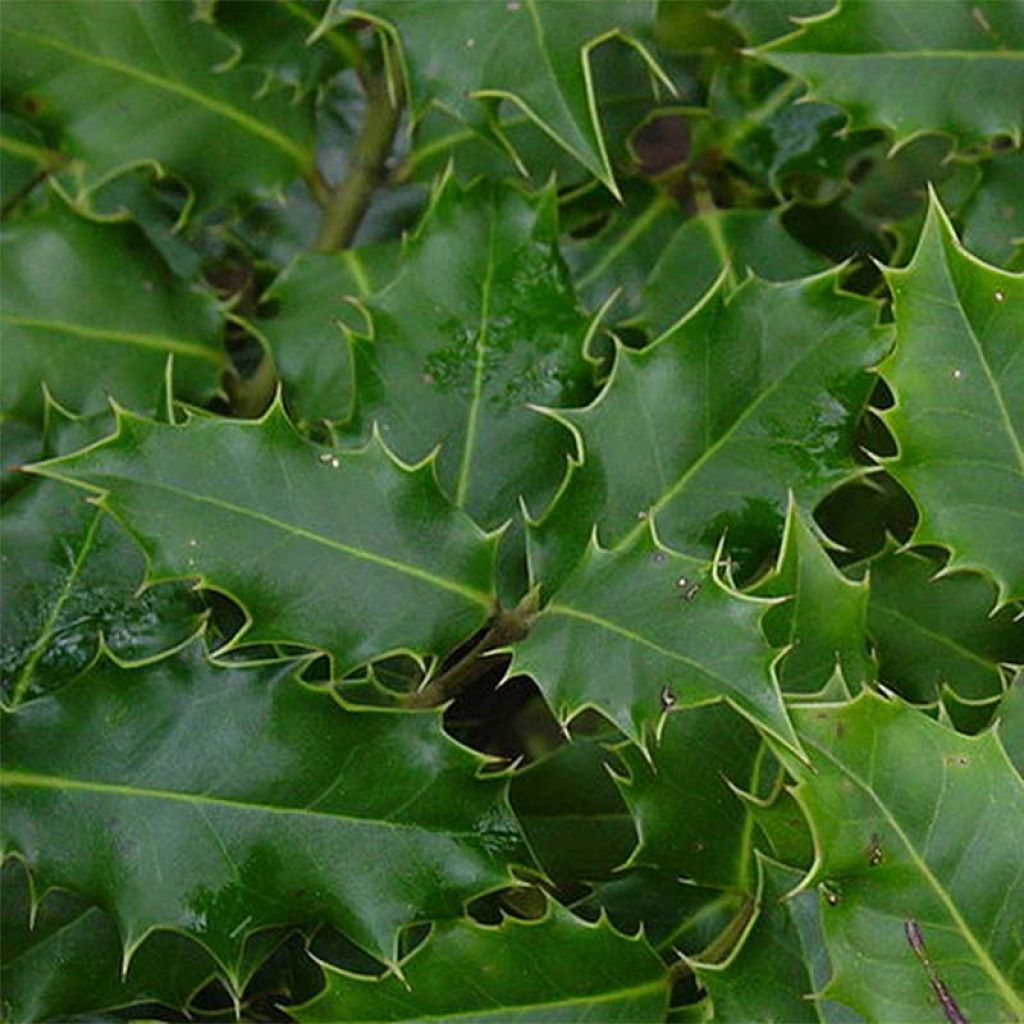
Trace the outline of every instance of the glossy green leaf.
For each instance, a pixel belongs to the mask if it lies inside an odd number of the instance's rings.
[[[390,245],[346,250],[339,253],[303,252],[278,276],[260,299],[272,312],[272,316],[255,320],[253,326],[267,342],[279,375],[284,384],[286,404],[299,422],[346,419],[352,414],[353,386],[350,345],[345,331],[365,330],[365,317],[353,302],[363,300],[386,284],[398,266],[396,248]]]
[[[334,1],[325,19],[326,27],[351,18],[370,18],[400,43],[415,118],[435,104],[475,130],[505,143],[493,114],[498,102],[506,99],[525,114],[615,193],[616,185],[606,149],[593,86],[590,52],[601,43],[615,38],[633,47],[648,64],[652,74],[663,77],[641,39],[651,31],[653,3],[600,0],[575,7],[570,18],[562,7],[552,0],[517,0],[507,3],[453,5],[433,0],[355,0],[351,3]]]
[[[841,574],[795,504],[790,504],[779,560],[772,574],[757,585],[755,592],[758,596],[783,598],[787,600],[766,612],[764,623],[766,634],[775,647],[789,647],[778,668],[780,684],[786,693],[812,693],[823,689],[838,668],[848,686],[855,691],[875,675],[874,667],[868,652],[867,631],[869,588],[866,581],[854,582]]]
[[[561,719],[567,719],[584,706],[598,707],[629,736],[638,741],[669,707],[688,707],[724,699],[745,716],[789,744],[794,740],[771,665],[772,656],[758,628],[763,604],[730,591],[703,562],[677,554],[661,546],[649,528],[627,544],[609,551],[591,543],[573,572],[538,616],[529,636],[514,649],[513,669],[532,675]]]
[[[339,676],[373,658],[400,650],[441,654],[480,627],[491,609],[495,538],[487,538],[438,492],[430,462],[406,469],[375,439],[361,452],[318,451],[297,434],[278,404],[261,421],[245,423],[199,417],[181,426],[160,425],[119,411],[117,432],[102,443],[34,467],[34,471],[95,491],[102,507],[127,527],[146,553],[149,579],[193,578],[240,601],[250,620],[243,634],[246,642],[295,642],[326,651]]]
[[[1024,779],[1024,672],[1017,674],[1012,685],[1007,690],[1001,705],[998,723],[999,735],[1007,754],[1020,776]]]
[[[785,900],[786,895],[799,883],[800,874],[757,855],[757,907],[745,933],[727,958],[721,963],[693,963],[696,974],[710,995],[713,1007],[713,1020],[738,1024],[770,1024],[779,1020],[799,1024],[827,1020],[812,997],[814,990],[814,969],[822,951],[808,945],[808,936],[798,921],[798,915],[807,910],[796,901],[815,903],[815,898],[807,893]]]
[[[2,582],[2,640],[0,644],[0,679],[5,705],[14,703],[62,685],[89,666],[102,643],[119,661],[142,662],[180,646],[198,631],[205,617],[200,601],[181,584],[162,584],[137,593],[144,574],[144,558],[122,530],[100,511],[87,505],[68,487],[40,479],[5,503],[0,518],[0,534],[4,546]]]
[[[682,225],[659,255],[644,288],[643,299],[637,319],[657,336],[667,331],[698,303],[725,268],[729,268],[734,281],[739,281],[750,271],[767,281],[786,281],[811,275],[827,269],[827,261],[795,240],[784,228],[779,210],[711,210],[690,219]]]
[[[105,408],[110,397],[135,408],[152,409],[162,386],[167,358],[174,357],[175,396],[199,402],[215,392],[224,357],[219,345],[223,325],[213,295],[196,290],[175,279],[136,227],[125,224],[100,224],[85,219],[62,207],[42,216],[4,225],[1,250],[4,287],[2,322],[4,378],[2,397],[4,413],[38,423],[43,419],[44,387],[59,404],[77,413],[92,413]]]
[[[611,755],[598,741],[587,737],[579,737],[547,758],[531,766],[513,778],[510,788],[510,801],[522,831],[538,863],[553,880],[561,884],[573,881],[593,881],[606,878],[627,861],[636,844],[636,832],[631,815],[610,776]]]
[[[366,301],[373,325],[373,338],[354,341],[358,423],[364,433],[373,422],[401,459],[421,460],[439,445],[438,478],[454,501],[485,526],[495,527],[516,513],[520,496],[540,508],[561,482],[572,445],[571,434],[527,405],[571,405],[589,399],[592,370],[583,353],[590,324],[578,307],[557,249],[557,204],[553,188],[530,198],[511,187],[483,186],[465,192],[453,179],[444,180],[420,231],[402,252],[402,269],[384,291]]]
[[[900,141],[924,131],[945,131],[966,145],[1003,133],[1021,139],[1020,97],[1024,92],[1024,8],[1018,3],[999,0],[958,0],[937,4],[906,0],[846,0],[825,14],[807,21],[798,32],[759,49],[758,56],[809,83],[811,96],[838,105],[848,113],[852,128],[884,126]]]
[[[721,13],[721,17],[725,18],[737,26],[751,45],[758,45],[779,37],[791,34],[797,28],[798,20],[826,13],[833,5],[833,0],[731,0]]]
[[[215,963],[198,943],[172,932],[154,932],[143,942],[122,978],[122,948],[115,921],[102,910],[64,890],[53,890],[43,895],[33,913],[27,872],[13,857],[4,864],[2,898],[2,942],[5,960],[0,970],[4,1019],[12,1021],[64,1021],[79,1016],[96,1015],[133,1004],[154,1003],[185,1011],[193,995],[215,974]]]
[[[940,206],[934,199],[916,252],[908,268],[887,270],[886,276],[893,294],[897,343],[881,371],[896,397],[896,405],[883,414],[898,443],[899,456],[884,460],[889,471],[915,499],[921,517],[912,539],[919,544],[939,544],[951,550],[950,568],[973,568],[988,572],[997,582],[1001,602],[1024,594],[1024,547],[1018,543],[1024,514],[1024,373],[1020,373],[1024,344],[1019,311],[1024,302],[1024,276],[1006,273],[977,261],[961,247]]]
[[[256,97],[263,75],[253,70],[229,69],[237,54],[229,41],[212,26],[193,19],[190,5],[166,0],[105,3],[98,0],[43,0],[30,4],[16,4],[8,9],[1,34],[4,91],[16,97],[43,134],[73,158],[67,183],[84,199],[92,189],[119,171],[145,162],[182,179],[195,191],[198,203],[204,208],[248,194],[273,192],[312,167],[311,109],[291,103],[282,92]]]
[[[645,936],[657,949],[696,954],[710,944],[726,928],[741,906],[744,898],[738,891],[703,888],[684,882],[675,872],[633,866],[618,872],[612,879],[595,884],[587,897],[573,905],[574,912],[592,920],[604,913],[616,929],[633,935],[642,928]]]
[[[809,881],[820,883],[825,935],[835,973],[823,994],[852,1007],[869,1020],[936,1021],[946,1012],[949,1019],[1002,1020],[1024,1015],[1024,942],[1020,929],[1020,907],[1024,905],[1024,876],[1020,869],[1020,850],[1024,841],[1024,786],[993,732],[966,738],[901,703],[866,691],[851,703],[794,710],[796,726],[810,758],[810,768],[792,767],[800,781],[798,795],[812,821],[820,858]],[[940,1005],[940,988],[951,1002]],[[950,1017],[954,1004],[960,1016]]]
[[[278,88],[289,89],[296,102],[319,87],[336,72],[359,60],[358,44],[343,30],[333,30],[311,43],[308,37],[319,21],[324,5],[320,0],[292,0],[268,3],[261,0],[208,0],[212,9],[212,21],[240,47],[239,66],[256,69],[263,77],[260,94]]]
[[[750,792],[759,788],[763,756],[762,743],[756,731],[730,708],[722,704],[669,712],[646,758],[637,747],[623,747],[619,752],[630,774],[620,781],[621,792],[636,820],[640,841],[630,863],[673,871],[692,884],[752,891],[752,823],[746,808],[729,784]]]
[[[233,977],[247,933],[289,921],[327,920],[376,956],[393,959],[397,929],[413,920],[458,917],[467,898],[504,882],[509,859],[522,859],[522,850],[502,782],[476,779],[479,758],[443,737],[436,714],[354,712],[296,682],[288,664],[254,669],[214,667],[197,644],[182,655],[128,672],[106,662],[56,693],[25,704],[3,722],[4,846],[25,859],[41,887],[62,885],[94,901],[116,918],[127,956],[153,927],[171,927],[201,941]]]
[[[591,407],[556,413],[579,433],[580,463],[553,508],[532,531],[535,563],[544,582],[558,580],[585,542],[595,520],[602,544],[617,544],[642,533],[650,516],[667,546],[708,558],[725,532],[729,551],[750,572],[776,547],[784,521],[787,489],[805,509],[856,471],[851,456],[855,425],[873,384],[869,369],[887,349],[888,333],[874,326],[874,304],[836,291],[835,273],[787,284],[772,284],[752,278],[732,290],[723,279],[677,327],[641,352],[619,349],[611,377]]]
[[[574,1022],[593,1021],[647,1024],[664,1020],[670,990],[666,970],[642,937],[627,938],[603,921],[595,926],[581,921],[554,904],[542,921],[505,920],[500,927],[483,927],[467,921],[436,926],[430,938],[401,965],[402,978],[391,972],[378,980],[348,974],[324,965],[327,985],[322,995],[291,1011],[300,1022],[366,1022],[470,1019],[476,1021],[529,1022]]]
[[[998,153],[982,167],[979,186],[970,198],[957,212],[957,220],[962,226],[962,237],[965,248],[987,262],[1015,271],[1024,271],[1024,149],[1005,153]]]
[[[1016,621],[1018,610],[1009,606],[992,616],[995,593],[990,581],[974,573],[958,572],[937,577],[940,566],[921,553],[890,553],[871,562],[868,628],[880,663],[879,678],[912,703],[933,703],[947,686],[961,699],[974,701],[997,696],[1004,686],[1000,665],[1024,662],[1024,621]]]

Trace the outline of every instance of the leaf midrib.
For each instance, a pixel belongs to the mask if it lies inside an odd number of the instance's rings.
[[[188,491],[162,481],[148,480],[144,481],[128,481],[158,490],[162,490],[181,498],[201,504],[206,504],[224,511],[255,520],[282,531],[342,552],[352,557],[378,565],[431,584],[439,588],[459,595],[490,610],[493,602],[491,596],[474,588],[445,577],[439,576],[425,569],[378,554],[367,549],[354,547],[345,543],[255,510],[234,504],[223,499]],[[73,482],[82,483],[71,478]]]
[[[1019,469],[1024,473],[1024,451],[1005,402],[1000,384],[993,375],[987,356],[972,322],[965,309],[946,254],[942,253],[942,273],[947,286],[958,301],[954,304],[956,312],[974,349],[976,356],[991,390],[1005,430],[1016,456]]]
[[[926,860],[913,844],[893,813],[877,794],[874,789],[848,766],[840,761],[821,745],[815,743],[814,748],[833,765],[841,774],[854,782],[877,808],[904,845],[914,865],[946,909],[953,923],[976,958],[982,969],[994,983],[1002,999],[1020,1015],[1024,1017],[1024,1001],[1018,995],[991,958],[961,914],[958,907],[932,871]]]
[[[317,810],[309,806],[295,807],[257,803],[238,799],[191,792],[138,787],[125,784],[86,780],[14,770],[0,772],[0,787],[9,788],[17,787],[103,794],[143,800],[161,800],[193,806],[246,811],[287,816],[312,817],[402,831],[427,832],[461,838],[480,837],[479,830],[459,831],[433,828],[423,825]]]
[[[710,459],[718,453],[728,442],[732,441],[737,432],[759,408],[786,383],[790,381],[806,361],[818,355],[823,347],[830,342],[837,327],[851,318],[847,316],[837,318],[817,342],[802,353],[758,394],[742,411],[723,433],[686,467],[672,485],[649,507],[648,516],[653,517],[682,492],[690,481]],[[631,543],[647,526],[646,521],[639,521],[616,546],[624,547]],[[667,335],[654,344],[659,345],[672,341]],[[705,344],[705,352],[709,356],[710,345]],[[706,402],[705,411],[710,406]]]
[[[144,83],[150,86],[182,97],[237,125],[251,134],[263,138],[287,154],[304,169],[311,164],[311,154],[276,129],[229,104],[205,95],[183,82],[161,76],[113,58],[85,50],[53,37],[5,26],[3,31],[42,47],[56,50],[83,62],[92,64]]]
[[[0,322],[30,329],[65,334],[83,339],[129,345],[151,350],[180,355],[205,361],[219,367],[223,362],[223,357],[216,349],[199,343],[147,332],[124,331],[107,328],[99,328],[76,323],[14,314],[2,314]]]
[[[11,697],[10,707],[11,711],[20,705],[31,683],[36,666],[43,656],[54,634],[58,620],[91,551],[102,519],[102,512],[97,509],[90,521],[82,541],[49,613],[44,621],[37,637],[30,649],[30,654],[17,678]]]
[[[557,1008],[562,1006],[598,1004],[636,998],[662,990],[667,991],[667,974],[641,985],[588,995],[574,996],[533,1003],[515,1003],[454,1012],[419,1014],[405,1018],[411,1021],[447,1021],[468,1018],[475,1020],[486,1020],[495,1015],[503,1015],[511,1011],[516,1012]]]

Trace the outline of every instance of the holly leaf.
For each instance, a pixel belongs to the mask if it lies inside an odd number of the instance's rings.
[[[661,1021],[667,1010],[669,987],[666,969],[642,936],[629,938],[615,931],[605,920],[593,925],[581,921],[554,903],[544,918],[536,921],[505,920],[500,927],[484,927],[467,920],[437,925],[429,939],[401,964],[401,975],[393,971],[378,979],[357,976],[323,964],[326,980],[325,991],[305,1004],[288,1010],[301,1022],[362,1022],[446,1020],[470,1014],[475,1021]]]
[[[487,537],[441,496],[428,461],[410,469],[399,464],[376,438],[359,452],[318,451],[296,433],[278,403],[260,421],[244,423],[195,416],[181,426],[156,424],[119,409],[115,434],[95,446],[32,467],[32,471],[94,491],[97,503],[126,527],[147,556],[147,579],[192,578],[239,601],[249,620],[234,642],[303,644],[327,652],[339,677],[368,660],[398,651],[441,654],[479,628],[493,607],[493,565],[496,537]]]
[[[758,628],[764,604],[729,590],[708,564],[665,549],[648,528],[631,540],[610,551],[591,543],[577,566],[536,619],[528,637],[514,648],[512,670],[532,675],[558,716],[565,721],[586,705],[599,708],[631,739],[645,744],[645,731],[670,707],[689,707],[724,699],[741,714],[789,745],[795,741],[772,669],[772,656]]]
[[[995,733],[966,737],[899,702],[865,691],[851,703],[794,709],[794,721],[809,756],[809,766],[790,766],[799,781],[798,796],[812,822],[819,858],[804,884],[821,883],[825,936],[835,973],[822,995],[847,1004],[870,1020],[931,1021],[944,1012],[951,1019],[995,1020],[1024,1015],[1024,960],[1018,908],[1024,904],[1024,883],[1019,854],[1024,838],[1024,784],[1013,769]]]
[[[963,243],[965,248],[987,262],[1018,272],[1024,270],[1024,150],[998,153],[982,165],[979,184],[968,200],[957,212],[957,219],[963,228]]]
[[[1024,274],[1011,274],[983,264],[963,249],[937,200],[933,197],[918,247],[908,267],[885,271],[894,301],[896,346],[880,370],[897,400],[882,416],[898,442],[898,456],[881,460],[913,498],[921,514],[911,542],[944,546],[950,551],[949,569],[970,568],[988,572],[997,583],[999,604],[1024,595],[1024,547],[1014,542],[1024,518],[1024,375],[1018,371],[1024,343],[1017,312],[1024,302]]]
[[[294,662],[251,669],[214,666],[197,643],[180,655],[132,671],[102,662],[81,679],[6,716],[3,723],[4,846],[26,860],[39,887],[63,886],[93,901],[116,918],[127,964],[149,930],[168,927],[201,941],[236,983],[245,935],[263,928],[293,921],[322,920],[334,925],[375,956],[394,961],[397,929],[412,921],[460,916],[465,899],[507,881],[507,862],[523,854],[502,782],[477,779],[480,758],[444,737],[436,714],[355,712],[292,679]]]
[[[201,945],[181,935],[168,932],[154,932],[142,944],[122,977],[122,948],[115,921],[102,910],[64,890],[49,890],[33,907],[28,872],[12,857],[3,865],[3,933],[4,964],[0,968],[5,1018],[14,1021],[64,1021],[79,1016],[96,1015],[132,1005],[157,1003],[184,1012],[193,997],[215,974],[216,964]]]
[[[785,230],[779,210],[721,210],[710,209],[682,224],[659,254],[643,289],[643,300],[637,312],[637,319],[657,337],[670,330],[708,291],[727,268],[734,283],[750,272],[767,281],[785,281],[813,275],[826,269],[829,262],[797,241]]]
[[[889,552],[870,563],[870,596],[867,625],[879,660],[879,678],[913,704],[935,703],[948,687],[962,700],[974,702],[998,697],[1005,685],[1001,665],[1024,662],[1024,622],[1017,620],[1012,606],[990,615],[995,599],[994,587],[985,577],[963,571],[941,576],[941,566],[921,552]]]
[[[722,704],[674,711],[667,715],[647,756],[636,746],[623,746],[619,751],[629,776],[617,779],[623,796],[635,819],[640,838],[629,864],[669,870],[694,885],[754,891],[754,880],[751,876],[751,820],[746,807],[729,785],[753,792],[759,789],[763,758],[762,743],[756,731],[730,708]]]
[[[524,835],[537,862],[557,884],[607,879],[628,860],[636,844],[636,832],[632,818],[610,775],[611,755],[599,741],[586,737],[577,737],[550,756],[530,766],[513,778],[510,788],[510,801]]]
[[[778,37],[791,34],[797,28],[798,20],[826,13],[833,6],[833,0],[731,0],[719,14],[740,29],[749,43],[757,45]]]
[[[274,315],[253,321],[252,325],[266,341],[285,389],[286,404],[299,423],[320,420],[344,420],[352,416],[353,389],[351,353],[346,331],[365,330],[365,320],[353,300],[363,300],[387,283],[397,267],[397,247],[391,244],[348,249],[337,253],[305,252],[296,257],[274,281],[260,299],[264,307],[271,309]]]
[[[5,550],[19,552],[16,559],[5,559],[2,586],[2,642],[0,646],[0,677],[5,705],[15,706],[23,700],[62,685],[88,667],[102,646],[122,663],[136,663],[155,658],[184,644],[200,629],[206,617],[198,598],[180,584],[164,584],[137,592],[144,573],[144,558],[128,537],[101,511],[84,504],[69,489],[50,481],[37,481],[4,503],[0,525]]]
[[[707,559],[726,532],[730,552],[750,573],[774,550],[783,524],[788,488],[802,508],[809,509],[831,489],[858,472],[851,458],[855,426],[872,387],[871,368],[888,347],[888,331],[874,327],[874,304],[836,291],[835,271],[805,280],[778,285],[750,278],[733,290],[723,277],[700,305],[668,333],[639,353],[619,347],[611,376],[597,399],[589,407],[551,413],[578,433],[579,463],[553,506],[530,531],[537,576],[554,586],[574,562],[594,521],[603,545],[616,545],[640,535],[652,518],[664,543],[677,550]]]
[[[501,100],[511,102],[618,196],[618,191],[606,148],[593,87],[592,50],[613,38],[633,48],[648,66],[651,75],[673,89],[642,41],[651,32],[653,4],[604,0],[578,6],[568,19],[557,3],[517,0],[508,3],[448,5],[432,0],[363,0],[351,3],[333,1],[321,28],[364,17],[378,25],[401,51],[414,120],[421,118],[430,106],[438,106],[476,131],[511,149],[494,115]]]
[[[799,883],[800,875],[756,853],[757,889],[756,908],[736,946],[722,962],[701,962],[698,957],[690,961],[698,978],[710,994],[713,1006],[713,1020],[741,1024],[769,1024],[776,1021],[797,1022],[820,1022],[828,1019],[814,999],[815,974],[821,970],[822,950],[813,944],[807,925],[800,917],[817,912],[815,896],[805,893],[786,899],[787,893]]]
[[[82,415],[105,409],[111,395],[124,405],[150,410],[163,384],[166,361],[173,355],[175,396],[188,400],[205,401],[214,393],[225,358],[219,344],[223,325],[214,297],[175,279],[135,225],[92,222],[59,205],[49,213],[5,225],[0,260],[4,281],[2,402],[5,414],[41,424],[44,410],[44,387],[58,404]]]
[[[573,439],[560,425],[528,408],[528,404],[568,405],[589,399],[592,368],[583,355],[590,324],[578,306],[557,248],[557,197],[552,186],[531,199],[510,186],[482,186],[466,191],[449,177],[440,186],[422,228],[402,252],[402,269],[386,289],[366,301],[373,325],[373,338],[356,339],[354,355],[358,402],[354,429],[365,434],[374,422],[400,458],[421,460],[439,445],[438,478],[455,503],[487,527],[497,526],[515,512],[520,495],[537,507],[551,498],[563,476]]]
[[[67,184],[82,202],[102,182],[133,165],[149,164],[188,183],[202,210],[245,195],[273,193],[312,167],[312,105],[295,105],[282,92],[257,96],[263,76],[255,70],[229,68],[237,56],[234,46],[212,26],[193,19],[191,4],[104,3],[93,0],[44,1],[10,8],[1,33],[4,90],[55,147],[72,157]]]
[[[786,598],[764,615],[764,628],[771,644],[788,649],[778,668],[780,684],[786,693],[813,693],[824,689],[838,667],[846,684],[855,690],[875,676],[875,670],[868,652],[867,635],[869,588],[867,580],[856,582],[845,577],[836,567],[796,505],[791,502],[778,561],[774,571],[753,590],[758,596]]]
[[[809,97],[833,103],[847,111],[852,129],[882,125],[900,142],[924,132],[941,131],[953,136],[965,147],[1002,133],[1021,141],[1020,96],[1024,91],[1024,19],[1018,4],[987,0],[930,5],[911,0],[864,0],[836,5],[829,13],[806,20],[798,31],[758,49],[755,55],[809,83]],[[983,104],[976,103],[977,96],[986,96]]]

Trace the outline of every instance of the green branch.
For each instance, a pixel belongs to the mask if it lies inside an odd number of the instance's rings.
[[[329,251],[346,248],[351,242],[377,187],[384,178],[386,161],[391,151],[401,116],[402,101],[400,93],[390,87],[385,73],[364,75],[363,82],[367,102],[363,125],[354,151],[350,156],[346,172],[342,180],[326,197],[324,216],[315,245],[316,250]]]

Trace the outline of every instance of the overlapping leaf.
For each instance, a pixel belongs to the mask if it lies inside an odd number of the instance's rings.
[[[438,925],[429,939],[402,964],[402,978],[391,972],[380,979],[363,978],[325,967],[327,986],[321,995],[292,1011],[301,1022],[452,1020],[466,1016],[474,1020],[511,1022],[548,1021],[581,1022],[591,1020],[632,1022],[664,1020],[670,987],[664,967],[642,937],[626,938],[604,922],[590,926],[553,904],[544,920],[527,922],[508,919],[499,928],[485,928],[469,922]]]
[[[350,711],[291,678],[289,665],[253,670],[216,668],[197,644],[181,655],[130,672],[102,662],[85,677],[6,716],[3,725],[4,847],[26,860],[40,888],[62,885],[94,901],[114,916],[129,955],[153,927],[169,927],[200,939],[234,978],[247,933],[289,921],[327,920],[381,959],[394,958],[397,929],[413,920],[458,917],[465,900],[506,880],[508,861],[523,855],[502,782],[476,779],[479,758],[443,737],[436,715]]]
[[[98,224],[59,206],[53,212],[4,226],[2,252],[4,295],[2,318],[4,380],[2,392],[4,414],[35,423],[43,421],[44,387],[59,404],[79,414],[103,410],[112,396],[125,405],[151,411],[162,388],[167,357],[173,355],[176,395],[189,400],[205,400],[215,391],[224,357],[219,347],[222,324],[213,295],[194,290],[172,276],[138,229],[128,224]]]
[[[397,248],[389,245],[348,249],[340,253],[302,252],[272,283],[260,300],[274,309],[271,317],[254,321],[254,326],[269,344],[278,373],[285,386],[285,402],[299,421],[342,420],[351,417],[354,398],[350,346],[344,330],[365,330],[365,319],[351,300],[363,300],[386,284],[397,267]]]
[[[639,353],[620,348],[609,383],[589,408],[556,413],[579,433],[581,463],[551,511],[532,531],[535,560],[542,580],[558,580],[575,558],[595,520],[602,544],[616,544],[643,531],[650,517],[667,545],[690,554],[709,557],[725,531],[730,553],[752,570],[775,547],[784,521],[787,488],[805,509],[855,471],[851,457],[854,428],[874,381],[869,370],[887,348],[888,332],[874,327],[875,307],[865,300],[836,292],[834,272],[787,284],[772,284],[752,278],[732,290],[722,278],[696,310],[665,336]]]
[[[299,437],[277,404],[256,424],[195,417],[182,426],[160,425],[120,411],[116,434],[96,446],[36,466],[33,470],[101,494],[100,504],[126,526],[147,553],[150,579],[192,577],[239,600],[251,621],[243,636],[247,641],[299,643],[327,651],[340,675],[366,661],[396,650],[441,654],[478,628],[491,610],[495,538],[487,538],[440,495],[429,462],[407,470],[375,439],[361,452],[318,451]]]
[[[104,3],[96,0],[45,1],[31,4],[16,4],[7,10],[1,34],[4,90],[39,127],[49,143],[74,159],[69,169],[72,187],[84,195],[122,168],[148,163],[187,182],[204,208],[249,194],[274,192],[312,167],[311,107],[293,104],[282,92],[255,98],[263,77],[258,71],[228,68],[235,55],[233,48],[212,26],[192,19],[191,5],[165,1]]]
[[[547,0],[514,0],[506,3],[453,5],[429,0],[358,0],[333,3],[323,23],[326,27],[351,18],[369,18],[399,41],[409,82],[413,112],[416,118],[434,104],[478,131],[504,142],[494,112],[503,99],[519,108],[615,193],[614,173],[608,159],[592,83],[591,50],[600,43],[616,37],[635,48],[654,73],[661,74],[641,40],[650,32],[654,6],[646,2],[598,1],[575,7],[570,18],[558,4]]]
[[[526,407],[530,403],[556,406],[577,404],[589,398],[592,369],[583,355],[589,324],[576,302],[557,248],[557,201],[551,187],[530,199],[509,186],[482,186],[466,191],[449,178],[441,186],[421,230],[403,252],[402,270],[386,289],[366,302],[373,322],[373,339],[356,341],[354,354],[358,420],[364,432],[375,421],[388,444],[405,460],[420,460],[440,444],[437,475],[454,501],[487,527],[495,527],[515,513],[521,495],[534,507],[542,507],[561,481],[573,440],[563,428]]]
[[[790,647],[779,667],[779,679],[784,691],[810,693],[822,690],[839,668],[847,685],[856,691],[875,674],[868,652],[867,631],[869,588],[866,581],[853,582],[839,572],[795,505],[791,503],[778,563],[773,573],[756,587],[759,596],[789,598],[784,603],[766,613],[764,625],[768,636],[777,647]]]
[[[934,1021],[945,1011],[949,1019],[998,1020],[1024,1015],[1024,942],[1020,929],[1024,884],[1019,852],[1024,841],[1024,786],[993,732],[966,738],[906,706],[867,691],[849,704],[800,708],[794,720],[810,759],[810,768],[792,767],[800,781],[799,796],[813,823],[819,858],[810,880],[821,884],[825,935],[835,974],[823,994],[849,1005],[870,1020]]]
[[[963,250],[939,204],[934,199],[916,252],[908,268],[886,271],[893,297],[898,342],[881,371],[895,394],[897,404],[884,414],[900,450],[885,466],[915,499],[921,517],[912,539],[918,544],[940,544],[951,551],[950,566],[986,570],[997,582],[1001,601],[1024,595],[1024,547],[1019,542],[1024,516],[1024,341],[1019,309],[1024,305],[1024,274],[1012,274],[984,265]]]
[[[513,667],[534,677],[558,715],[565,720],[588,704],[600,708],[631,738],[639,741],[667,708],[693,706],[724,698],[745,716],[789,744],[795,742],[772,669],[772,656],[758,628],[764,605],[733,593],[717,579],[708,564],[670,551],[661,546],[648,528],[628,543],[609,551],[593,543],[534,623],[530,635],[515,648]]]
[[[66,891],[50,890],[32,910],[27,871],[12,857],[3,867],[3,933],[4,964],[0,970],[5,1018],[14,1021],[66,1020],[80,1016],[95,1015],[135,1004],[158,1004],[184,1011],[195,993],[215,974],[216,964],[199,944],[174,932],[154,932],[140,947],[126,973],[122,977],[123,951],[115,922],[107,913]]]
[[[719,963],[693,962],[695,971],[710,995],[713,1007],[713,1020],[741,1024],[758,1024],[784,1020],[788,1022],[819,1022],[828,1019],[811,997],[815,987],[814,973],[820,970],[824,950],[814,943],[804,918],[817,912],[812,895],[804,894],[784,901],[787,893],[799,882],[799,875],[758,855],[756,859],[758,879],[756,908],[745,932],[725,960]]]
[[[728,784],[756,793],[764,770],[762,744],[756,731],[725,705],[684,709],[668,715],[651,747],[649,761],[636,746],[619,750],[630,776],[620,780],[620,789],[636,820],[640,841],[630,863],[668,870],[697,885],[753,891],[751,829],[748,810]]]
[[[631,816],[609,773],[610,755],[597,740],[580,737],[515,777],[510,788],[510,801],[525,836],[538,863],[553,880],[560,883],[606,879],[627,861],[636,844],[636,830]]]
[[[92,663],[102,642],[118,659],[128,662],[144,660],[180,646],[199,629],[204,618],[199,600],[179,584],[164,584],[136,593],[144,572],[144,560],[127,535],[99,510],[84,504],[72,490],[50,481],[38,481],[5,502],[0,519],[0,531],[5,552],[17,552],[17,558],[4,556],[0,678],[5,706],[64,684]]]
[[[913,552],[889,553],[871,563],[868,626],[879,660],[879,678],[912,703],[932,703],[940,697],[947,686],[962,700],[977,701],[996,697],[1005,685],[1000,665],[1024,662],[1024,622],[1016,620],[1016,609],[1009,607],[991,615],[995,594],[990,582],[977,574],[961,572],[936,577],[940,567],[924,554]]]
[[[847,0],[823,15],[808,20],[799,31],[759,50],[757,55],[809,82],[812,96],[837,104],[848,113],[853,128],[884,126],[900,141],[926,131],[945,131],[966,145],[1003,133],[1021,139],[1020,95],[1024,92],[1024,7],[1014,0],[959,0],[938,4],[921,3],[916,0]]]

